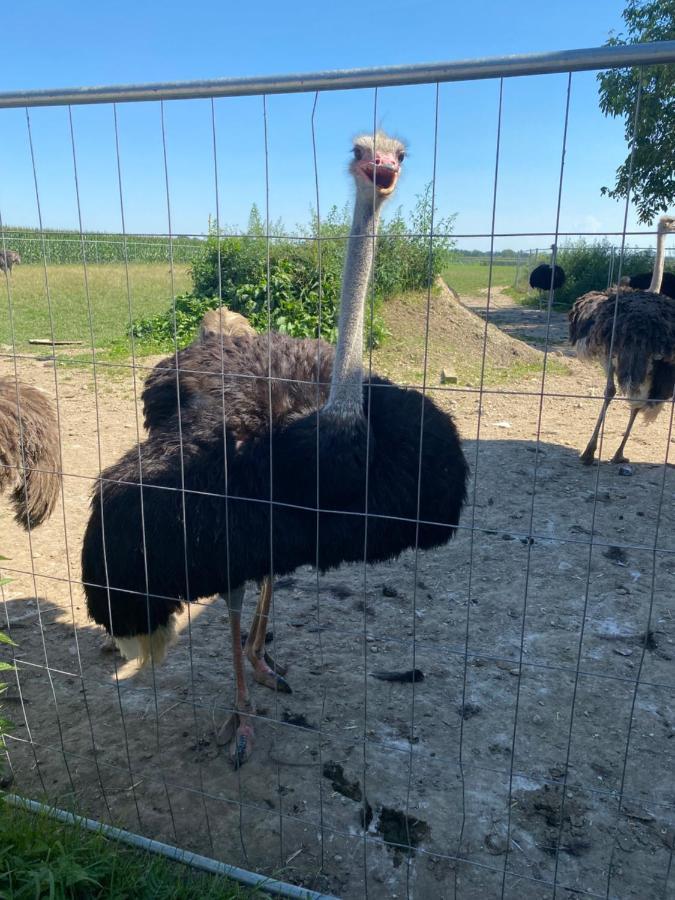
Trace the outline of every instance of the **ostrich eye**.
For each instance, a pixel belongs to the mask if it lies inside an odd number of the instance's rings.
[[[354,156],[356,160],[361,160],[363,156],[363,152],[362,148],[358,146],[354,146],[353,150]]]
[[[402,163],[405,158],[405,154],[406,155],[404,151],[399,151],[397,155],[398,163]]]

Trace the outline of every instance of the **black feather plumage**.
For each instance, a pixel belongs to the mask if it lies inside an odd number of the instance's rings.
[[[94,493],[82,551],[83,578],[90,616],[118,637],[146,634],[167,623],[183,602],[234,589],[248,580],[291,573],[300,565],[317,563],[322,570],[365,558],[369,563],[392,559],[410,547],[428,548],[445,544],[454,534],[465,498],[468,469],[453,420],[428,398],[375,376],[363,386],[364,418],[349,429],[320,410],[326,400],[334,355],[333,348],[323,342],[295,340],[282,335],[211,338],[180,353],[178,385],[173,357],[152,372],[144,392],[145,413],[151,436],[103,473]],[[178,435],[179,395],[182,442]]]
[[[651,286],[652,272],[646,272],[644,273],[639,273],[629,277],[628,282],[631,288],[642,290],[646,290]],[[664,272],[659,293],[672,299],[675,299],[675,273],[669,272]]]
[[[553,280],[552,286],[555,291],[565,284],[566,276],[562,267],[558,265],[552,268],[549,264],[540,264],[531,271],[529,279],[530,288],[546,291],[551,290],[551,281]]]

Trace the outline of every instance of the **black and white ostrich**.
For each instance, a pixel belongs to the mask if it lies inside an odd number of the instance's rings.
[[[587,465],[593,462],[600,432],[608,406],[616,393],[615,376],[622,394],[629,400],[631,408],[628,424],[620,444],[612,459],[616,463],[627,462],[624,450],[637,414],[642,411],[648,421],[655,419],[664,403],[672,399],[675,386],[675,304],[671,298],[659,292],[664,270],[666,234],[675,232],[675,217],[663,216],[658,222],[656,258],[649,288],[643,291],[622,285],[605,290],[589,292],[577,299],[569,313],[569,338],[580,359],[600,362],[608,375],[602,408],[589,442],[580,458]]]
[[[26,529],[36,527],[49,517],[57,501],[61,484],[59,435],[56,417],[49,399],[39,390],[10,378],[0,378],[0,494],[7,488],[13,488],[11,498],[17,522]]]
[[[314,340],[296,340],[280,334],[206,338],[180,355],[180,434],[176,409],[176,371],[160,373],[147,385],[146,407],[167,412],[149,438],[104,472],[93,494],[91,515],[85,532],[82,559],[88,614],[111,633],[125,656],[159,659],[166,649],[174,616],[184,602],[222,592],[229,606],[236,689],[235,711],[221,731],[236,767],[248,759],[253,743],[252,707],[245,679],[240,623],[245,582],[290,573],[303,564],[317,565],[321,571],[352,561],[389,561],[410,547],[430,548],[446,544],[454,534],[465,498],[468,470],[454,422],[427,397],[376,376],[364,380],[362,356],[364,313],[381,207],[397,186],[404,145],[380,133],[356,138],[351,170],[357,190],[342,286],[337,348]]]

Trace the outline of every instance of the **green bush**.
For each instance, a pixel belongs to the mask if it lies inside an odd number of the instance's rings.
[[[192,339],[204,312],[219,305],[220,299],[230,309],[246,316],[257,331],[272,330],[300,338],[321,336],[331,342],[335,341],[343,263],[351,222],[350,209],[333,207],[320,223],[313,212],[309,226],[299,226],[297,238],[286,237],[281,221],[274,222],[269,241],[256,206],[251,209],[247,235],[222,237],[213,227],[191,264],[192,293],[180,296],[165,313],[134,322],[132,332],[136,338],[163,346],[173,346],[174,338],[182,347]],[[434,240],[429,237],[432,221],[431,187],[427,186],[406,223],[399,208],[391,220],[383,222],[378,242],[374,281],[373,316],[366,316],[369,346],[378,346],[386,334],[380,310],[382,301],[393,294],[427,287],[446,264],[452,245],[449,235],[454,218],[434,219]]]
[[[619,265],[619,254],[615,248],[612,261],[612,246],[607,240],[591,243],[583,240],[564,245],[559,249],[556,262],[564,269],[566,277],[564,286],[556,291],[556,303],[566,308],[570,308],[578,297],[591,290],[604,290],[607,286],[610,273],[612,273],[612,283],[616,282]],[[651,270],[653,265],[653,254],[645,250],[625,249],[621,272],[623,277]],[[550,258],[536,261],[550,262]]]

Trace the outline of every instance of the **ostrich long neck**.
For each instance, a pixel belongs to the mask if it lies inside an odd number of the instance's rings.
[[[660,293],[661,289],[661,285],[664,273],[665,263],[665,243],[666,237],[665,232],[660,230],[657,234],[657,242],[653,273],[649,291],[655,293]]]
[[[362,415],[363,405],[363,332],[365,303],[368,291],[374,255],[374,237],[379,226],[380,211],[379,205],[367,191],[358,191],[343,274],[337,344],[329,397],[323,410],[348,417],[358,417]]]

